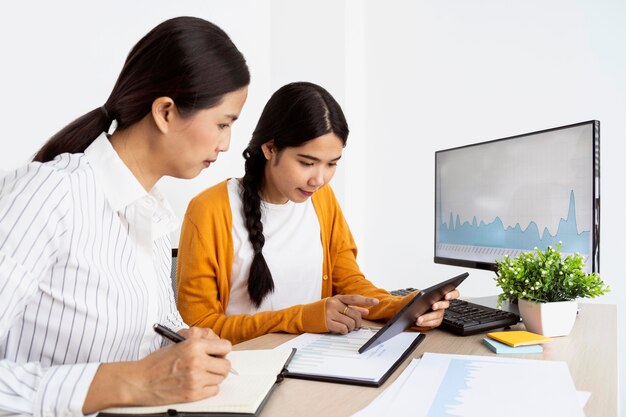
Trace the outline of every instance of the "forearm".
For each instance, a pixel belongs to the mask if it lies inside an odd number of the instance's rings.
[[[92,381],[90,386],[82,408],[83,415],[91,414],[109,407],[132,405],[142,405],[141,402],[136,400],[138,387],[132,381],[132,375],[134,375],[134,362],[119,362],[115,363],[108,363],[100,365]]]
[[[414,294],[410,294],[404,297],[390,296],[381,298],[379,304],[370,308],[370,312],[367,316],[363,317],[370,320],[387,320],[391,318],[414,297]]]
[[[195,314],[196,319],[190,324],[194,326],[210,328],[220,337],[230,341],[234,344],[266,334],[276,332],[297,333],[309,332],[316,333],[327,332],[324,311],[324,299],[310,304],[293,306],[282,310],[274,311],[267,311],[251,315],[241,315],[227,316],[214,311],[204,310]]]
[[[52,366],[48,368],[44,368],[38,363],[19,364],[5,360],[0,360],[0,415],[7,414],[18,414],[34,416],[83,416],[82,410],[87,391],[99,364],[95,363]]]
[[[363,318],[371,320],[387,320],[394,316],[396,312],[400,309],[413,298],[414,294],[403,297],[394,296],[385,290],[377,287],[363,276],[360,272],[354,272],[336,278],[333,284],[333,294],[344,294],[348,295],[355,294],[378,299],[380,303],[369,308],[370,313]]]
[[[187,334],[187,339],[180,343],[172,344],[157,350],[140,360],[118,363],[102,364],[92,382],[83,407],[84,413],[92,413],[102,409],[114,406],[137,406],[146,405],[151,406],[200,400],[216,394],[219,390],[218,386],[228,374],[230,367],[229,361],[223,357],[229,353],[232,347],[229,342],[215,338],[212,333],[200,331]]]

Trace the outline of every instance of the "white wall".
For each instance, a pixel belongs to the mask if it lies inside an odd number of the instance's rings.
[[[117,1],[89,3],[78,0],[63,0],[52,2],[26,0],[18,2],[3,3],[0,7],[0,52],[2,59],[0,70],[0,124],[3,128],[0,170],[8,170],[26,162],[49,137],[73,119],[104,103],[132,46],[155,25],[168,18],[181,15],[193,15],[213,21],[225,30],[244,54],[251,69],[252,77],[247,103],[238,122],[234,126],[230,152],[221,155],[218,162],[191,182],[168,178],[159,185],[169,195],[173,207],[181,217],[190,198],[203,189],[228,176],[237,176],[243,172],[241,154],[255,125],[263,105],[271,92],[270,78],[271,26],[269,0],[205,1],[172,2],[163,0]]]
[[[384,3],[366,2],[367,134],[368,161],[358,175],[369,185],[372,196],[364,217],[386,221],[369,221],[361,247],[369,253],[362,263],[372,275],[399,284],[433,282],[456,269],[432,263],[434,158],[435,150],[593,119],[601,120],[602,152],[602,276],[616,288],[606,301],[616,302],[625,269],[621,261],[626,248],[620,204],[625,202],[619,186],[625,172],[620,160],[621,141],[626,134],[624,119],[626,112],[626,49],[622,48],[626,30],[621,23],[626,15],[626,4],[601,1],[573,3],[569,1],[535,2],[450,1],[424,2],[392,0]],[[495,290],[490,273],[471,272],[473,277],[464,284],[466,293],[473,295]],[[389,242],[399,242],[392,251]],[[375,254],[384,254],[384,262]]]
[[[46,139],[69,121],[104,102],[131,46],[153,25],[171,16],[190,14],[210,19],[228,32],[248,60],[252,74],[249,98],[240,119],[235,125],[230,152],[221,156],[219,162],[191,182],[165,178],[160,185],[181,217],[190,197],[225,177],[242,175],[242,151],[271,92],[288,81],[309,80],[324,85],[344,106],[352,132],[334,184],[360,248],[360,264],[371,280],[387,288],[428,285],[463,269],[432,263],[434,150],[592,119],[602,121],[602,183],[601,275],[612,287],[612,293],[599,301],[618,304],[621,328],[624,314],[626,231],[623,213],[626,203],[621,182],[626,176],[623,159],[626,130],[626,25],[626,2],[615,0],[492,1],[412,0],[363,1],[357,0],[201,0],[181,2],[150,0],[97,3],[64,0],[52,2],[25,0],[0,5],[0,92],[0,124],[3,128],[0,170],[11,169],[26,161]],[[470,297],[497,293],[491,272],[470,271],[472,277],[463,284],[462,292]],[[619,373],[626,376],[623,353]],[[620,332],[620,345],[624,346],[625,334]],[[623,404],[626,389],[620,389]]]
[[[468,2],[447,0],[429,1],[389,0],[365,2],[366,137],[350,139],[367,141],[366,161],[348,175],[368,185],[369,192],[364,205],[355,207],[347,200],[347,213],[352,224],[367,224],[357,230],[362,257],[360,263],[368,276],[387,288],[426,285],[466,269],[433,264],[433,237],[434,151],[440,149],[593,119],[601,120],[601,275],[613,291],[597,302],[618,304],[620,357],[619,375],[626,375],[624,318],[626,302],[626,224],[624,220],[626,168],[624,162],[626,131],[626,2],[603,0],[568,1],[497,1],[475,0]],[[490,272],[469,270],[471,276],[461,287],[462,293],[471,297],[498,293]],[[626,402],[626,390],[622,379],[620,391],[621,403]]]

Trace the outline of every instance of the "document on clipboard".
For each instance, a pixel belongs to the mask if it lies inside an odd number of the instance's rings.
[[[344,335],[334,334],[319,334],[305,333],[279,346],[278,348],[295,348],[296,352],[284,373],[285,377],[377,387],[383,384],[394,371],[426,336],[418,332],[404,332],[362,354],[358,352],[359,348],[376,333],[376,330],[362,328]]]
[[[344,335],[332,334],[317,334],[305,333],[279,346],[279,348],[293,348],[297,350],[285,373],[285,377],[307,379],[379,387],[421,342],[426,336],[418,332],[406,332],[415,322],[415,317],[426,313],[434,303],[444,298],[445,294],[457,287],[469,274],[464,273],[434,285],[419,292],[380,329],[372,330],[365,328]]]

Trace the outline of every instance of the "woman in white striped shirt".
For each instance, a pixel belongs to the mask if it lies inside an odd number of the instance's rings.
[[[186,329],[175,307],[170,282],[171,246],[168,233],[178,225],[169,206],[154,185],[163,175],[191,179],[216,160],[219,153],[228,149],[231,125],[237,118],[246,99],[249,74],[245,59],[225,33],[214,25],[199,18],[181,17],[163,22],[141,39],[131,51],[105,105],[82,116],[57,133],[39,150],[32,163],[0,177],[0,415],[77,416],[120,405],[154,405],[194,400],[214,395],[231,366],[223,357],[232,347],[206,329]],[[165,343],[151,328],[158,321],[180,332],[188,340],[177,344]],[[105,134],[114,120],[118,126],[111,135]]]

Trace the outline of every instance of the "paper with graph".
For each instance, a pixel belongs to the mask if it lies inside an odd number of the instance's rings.
[[[368,329],[361,329],[344,335],[328,334],[317,334],[305,333],[279,346],[281,348],[297,348],[296,353],[288,366],[286,376],[297,377],[303,377],[307,376],[313,379],[336,379],[342,382],[359,381],[366,385],[380,385],[386,378],[425,336],[416,332],[404,332],[373,348],[361,354],[357,350],[376,332]]]
[[[381,409],[385,410],[386,415],[420,417],[499,417],[503,416],[512,417],[544,416],[557,417],[584,417],[582,406],[566,362],[478,356],[425,353],[419,363],[408,367],[405,375],[398,378],[401,383],[388,388],[390,393],[357,413],[352,417],[367,417],[378,416]]]

